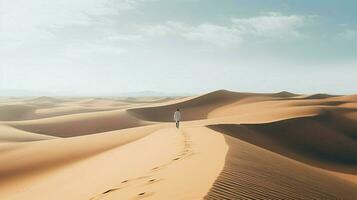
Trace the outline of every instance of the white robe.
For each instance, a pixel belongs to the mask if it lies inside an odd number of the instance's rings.
[[[181,120],[181,113],[179,111],[175,111],[174,116],[174,121],[178,122],[179,121]]]

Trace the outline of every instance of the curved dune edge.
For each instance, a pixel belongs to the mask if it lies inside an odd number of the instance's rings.
[[[324,171],[293,160],[248,143],[228,135],[224,135],[229,148],[224,168],[215,182],[213,186],[205,197],[208,200],[227,199],[231,200],[242,199],[298,199],[341,199],[354,200],[357,194],[357,185],[342,179]]]
[[[19,121],[40,119],[53,117],[67,115],[113,110],[125,109],[137,106],[142,106],[148,104],[157,104],[172,101],[178,98],[160,98],[156,97],[135,99],[137,98],[109,98],[87,97],[78,97],[74,98],[66,97],[44,97],[30,98],[25,97],[15,98],[5,98],[7,97],[0,98],[0,121]]]
[[[207,193],[213,184],[223,167],[227,147],[221,134],[218,134],[204,127],[199,127],[195,128],[184,128],[183,131],[178,131],[174,128],[169,130],[162,130],[169,134],[175,134],[183,139],[179,152],[167,163],[162,165],[157,166],[151,169],[151,173],[147,174],[143,180],[139,180],[134,184],[128,187],[118,188],[118,190],[108,190],[93,198],[94,199],[108,200],[121,199],[130,199],[143,198],[151,200],[184,199],[202,199]]]
[[[136,118],[127,113],[125,110],[115,110],[113,111],[106,111],[86,113],[77,114],[62,116],[40,119],[24,121],[2,122],[6,125],[23,131],[58,137],[69,137],[85,135],[105,132],[118,130],[142,126],[148,125],[152,125],[153,123],[144,121]]]
[[[183,116],[185,116],[184,121],[202,120],[222,117],[233,116],[238,114],[255,113],[259,110],[259,112],[264,112],[268,113],[280,109],[299,109],[299,107],[305,107],[305,110],[317,110],[323,107],[336,106],[342,105],[349,100],[348,96],[329,96],[325,98],[306,98],[290,93],[285,92],[275,93],[247,93],[235,92],[224,90],[220,90],[198,96],[175,101],[162,104],[152,105],[129,109],[128,112],[132,115],[143,120],[157,122],[168,122],[172,121],[172,111],[179,107]],[[353,99],[355,97],[349,97]]]
[[[202,95],[195,97],[179,100],[177,102],[169,104],[157,105],[150,107],[147,106],[145,107],[129,109],[128,112],[137,118],[149,121],[160,122],[172,122],[172,111],[177,108],[181,108],[181,113],[185,116],[184,121],[197,120],[207,119],[207,116],[209,112],[221,106],[232,103],[239,100],[244,98],[262,94],[247,93],[243,93],[235,92],[224,90],[220,90]]]
[[[8,144],[7,147],[11,149],[2,153],[0,157],[0,200],[3,194],[11,193],[16,194],[13,189],[17,188],[17,190],[21,189],[20,185],[28,180],[31,186],[35,182],[36,177],[41,177],[41,175],[47,179],[51,174],[64,167],[88,158],[93,157],[101,153],[124,145],[139,139],[149,134],[158,129],[157,125],[151,127],[128,129],[120,131],[116,131],[93,135],[69,138],[63,138],[22,143],[15,143],[12,145]],[[72,181],[70,178],[66,181]]]
[[[346,133],[357,131],[353,126],[349,129],[345,126],[340,125],[328,116],[320,115],[315,116],[302,117],[261,124],[223,124],[209,125],[208,127],[212,129],[226,134],[279,154],[304,163],[321,168],[333,171],[357,175],[357,171],[356,167],[357,161],[357,144],[354,138]]]
[[[50,170],[43,170],[38,174],[31,173],[28,177],[22,176],[0,181],[0,199],[35,199],[41,200],[54,199],[66,199],[70,200],[87,199],[134,199],[138,197],[144,197],[148,199],[162,200],[173,199],[202,199],[206,195],[224,166],[224,160],[228,148],[222,135],[204,127],[184,128],[182,132],[174,128],[167,128],[163,126],[151,134],[138,140],[128,143],[124,145],[87,158],[66,164],[59,168],[54,168]],[[106,141],[115,139],[106,135],[102,134],[95,139]],[[84,141],[89,136],[77,137],[78,142],[89,143]],[[74,173],[76,178],[73,178]]]
[[[39,134],[33,133],[28,132],[17,129],[9,126],[3,125],[0,124],[0,133],[1,131],[0,138],[0,145],[1,143],[24,142],[37,141],[41,140],[54,139],[58,137]]]

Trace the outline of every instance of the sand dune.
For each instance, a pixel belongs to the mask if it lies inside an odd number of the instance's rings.
[[[300,95],[299,94],[295,94],[290,92],[284,91],[280,92],[270,95],[273,97],[277,97],[284,98],[296,97]]]
[[[336,97],[333,99],[338,99],[343,101],[352,102],[357,102],[357,95],[345,95],[347,96],[342,96]]]
[[[185,120],[191,120],[204,119],[210,110],[214,109],[214,108],[224,104],[236,101],[237,98],[239,98],[237,94],[232,92],[224,91],[218,91],[211,93],[194,98],[190,100],[173,104],[163,106],[153,107],[149,107],[134,109],[130,109],[128,112],[142,119],[153,121],[169,122],[172,121],[172,111],[177,109],[175,108],[180,108],[185,116]]]
[[[28,99],[21,98],[0,100],[0,108],[7,111],[0,115],[0,199],[20,200],[25,199],[47,200],[52,199],[84,200],[113,199],[151,199],[155,200],[182,199],[354,199],[357,194],[357,95],[341,96],[320,94],[312,95],[302,95],[285,92],[261,94],[257,93],[243,93],[220,90],[203,95],[184,98],[65,98],[44,97]],[[184,121],[178,131],[171,122],[173,113],[177,108],[181,109]]]
[[[225,124],[209,126],[210,128],[245,141],[299,161],[307,163],[331,170],[352,173],[357,175],[357,169],[354,167],[357,166],[357,142],[354,138],[355,135],[350,135],[350,133],[357,133],[355,127],[346,128],[336,123],[327,116],[313,116],[286,120],[263,124]]]
[[[40,97],[36,98],[0,98],[0,121],[10,121],[29,120],[46,118],[59,116],[93,112],[116,110],[123,109],[127,109],[133,107],[143,106],[149,104],[162,103],[174,100],[178,98],[169,97],[167,98],[140,97],[130,101],[125,98],[78,98],[68,97],[64,98],[56,97]]]
[[[1,106],[0,104],[0,121],[4,121],[19,120],[27,118],[28,115],[32,115],[35,111],[36,109],[37,108],[33,106],[21,105],[5,105]]]
[[[229,150],[226,158],[225,165],[223,170],[208,194],[204,199],[293,199],[354,199],[357,194],[356,185],[350,182],[346,181],[320,170],[284,157],[280,155],[248,143],[234,137],[226,135],[225,138],[229,146]]]
[[[339,105],[347,102],[335,99],[321,101],[313,99],[305,99],[307,98],[298,99],[299,95],[283,91],[284,92],[263,94],[257,93],[242,93],[223,90],[219,90],[181,102],[160,106],[129,109],[128,111],[135,116],[142,119],[151,121],[164,122],[172,121],[172,111],[179,107],[182,113],[185,117],[184,121],[207,119],[207,118],[223,116],[239,114],[245,114],[246,112],[240,110],[243,104],[251,107],[246,110],[257,112],[252,107],[256,106],[260,103],[259,107],[264,108],[268,106],[270,110],[273,107],[309,106],[326,105]],[[217,113],[218,110],[223,110],[221,115]],[[297,105],[291,105],[295,103]]]
[[[0,198],[3,199],[2,194],[17,188],[23,184],[34,184],[33,180],[35,180],[40,176],[50,176],[51,172],[56,174],[56,169],[60,169],[63,166],[70,166],[71,164],[98,154],[111,149],[116,148],[141,138],[157,129],[154,127],[149,127],[145,129],[141,128],[122,130],[119,135],[116,131],[106,133],[82,137],[78,137],[67,139],[57,139],[25,143],[21,145],[16,145],[16,148],[8,152],[3,153],[0,158],[2,164],[0,168],[0,188],[9,188],[7,190],[0,192]],[[15,158],[16,162],[12,162]],[[45,196],[41,198],[47,199]],[[21,181],[17,181],[19,178]]]
[[[230,104],[239,100],[250,97],[255,96],[262,96],[261,94],[247,93],[243,93],[233,92],[225,90],[220,90],[210,93],[185,101],[163,106],[151,107],[133,109],[127,110],[132,114],[142,119],[153,121],[168,122],[172,121],[172,111],[179,107],[182,113],[185,117],[184,120],[187,121],[193,120],[206,119],[209,112],[224,105]]]
[[[59,116],[76,114],[83,113],[94,112],[110,110],[113,110],[113,108],[91,108],[80,106],[73,106],[67,105],[69,106],[61,106],[49,108],[37,109],[35,113],[35,116],[30,117],[32,118],[27,118],[27,120],[36,119],[47,118]]]
[[[44,168],[48,166],[57,166],[58,163],[74,161],[85,157],[91,155],[113,148],[137,139],[146,135],[155,130],[154,126],[149,128],[139,128],[122,131],[117,135],[115,131],[85,137],[79,137],[67,139],[61,138],[36,142],[23,143],[21,149],[18,145],[16,150],[1,156],[2,164],[0,172],[2,178],[19,175],[20,171],[27,172],[27,169],[38,170],[37,167]],[[14,157],[24,157],[24,159],[20,160],[21,164],[10,162],[9,158],[13,158]],[[46,154],[42,152],[46,150]]]
[[[0,125],[0,132],[1,130],[0,139],[0,143],[9,142],[19,142],[36,141],[50,139],[56,138],[56,137],[45,135],[37,134],[24,131],[11,127],[4,125]]]
[[[333,97],[337,97],[337,95],[322,94],[312,94],[314,95],[309,95],[303,98],[308,99],[324,99]]]
[[[65,102],[69,101],[68,100],[63,98],[57,98],[53,97],[41,96],[43,97],[38,97],[25,100],[28,102],[35,103],[50,103],[57,104]]]
[[[59,137],[70,137],[91,134],[123,129],[147,125],[151,124],[151,123],[140,120],[133,117],[127,114],[126,111],[105,111],[101,112],[95,112],[78,114],[56,117],[34,120],[23,121],[15,122],[6,122],[7,125],[22,130],[30,132]]]

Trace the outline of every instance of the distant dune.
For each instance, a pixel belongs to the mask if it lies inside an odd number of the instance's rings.
[[[164,98],[153,98],[149,97],[139,98],[135,98],[131,101],[126,100],[126,98],[102,98],[98,97],[80,98],[70,98],[50,97],[42,96],[44,97],[28,98],[4,98],[0,99],[0,121],[9,121],[30,120],[54,117],[59,116],[93,112],[106,111],[118,110],[141,105],[165,102],[177,99],[172,97]],[[8,102],[12,102],[9,105]]]
[[[29,115],[33,114],[35,112],[36,108],[37,107],[25,105],[0,105],[0,121],[4,121],[19,120],[24,119]]]
[[[104,132],[123,129],[142,126],[150,124],[150,123],[135,118],[127,114],[126,111],[104,111],[100,112],[96,112],[77,114],[41,119],[27,121],[11,122],[7,122],[6,124],[13,127],[26,131],[41,134],[54,136],[59,137],[70,137]]]
[[[229,104],[248,97],[255,96],[256,94],[247,93],[243,93],[233,92],[225,90],[221,90],[199,96],[189,100],[167,105],[154,107],[149,107],[133,109],[127,110],[133,115],[145,120],[161,122],[168,122],[172,121],[172,111],[179,107],[182,113],[185,117],[184,120],[187,121],[193,120],[206,119],[210,111],[211,111],[221,106]]]
[[[22,142],[37,141],[42,140],[53,139],[57,137],[55,137],[45,135],[37,134],[25,131],[20,130],[15,128],[4,125],[0,125],[1,134],[0,135],[0,144],[3,143]],[[1,153],[1,149],[0,151]]]
[[[276,97],[285,98],[296,97],[300,95],[292,93],[285,91],[281,91],[283,92],[279,92],[271,95],[272,97]]]
[[[314,95],[309,95],[304,98],[307,99],[324,99],[333,97],[337,97],[337,95],[322,94],[312,94]]]
[[[65,102],[68,100],[53,97],[41,96],[43,97],[38,97],[26,100],[29,102],[36,103],[52,103],[56,104]]]
[[[294,94],[286,91],[275,93],[250,93],[219,90],[206,94],[184,98],[164,97],[113,97],[109,98],[99,97],[77,98],[48,97],[28,98],[1,98],[0,106],[0,199],[23,200],[33,199],[40,200],[56,199],[77,200],[99,200],[129,199],[167,200],[183,199],[187,200],[206,199],[339,199],[354,200],[357,195],[357,95],[340,96],[325,94]],[[173,113],[179,107],[183,118],[180,129],[176,129],[173,120]]]

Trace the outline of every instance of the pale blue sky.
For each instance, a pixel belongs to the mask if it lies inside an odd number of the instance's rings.
[[[61,95],[100,95],[149,90],[173,93],[200,93],[223,88],[237,91],[274,92],[285,90],[300,93],[315,93],[319,92],[343,94],[357,93],[357,2],[352,0],[339,1],[335,0],[201,0],[60,0],[0,0],[0,88],[46,91]]]

